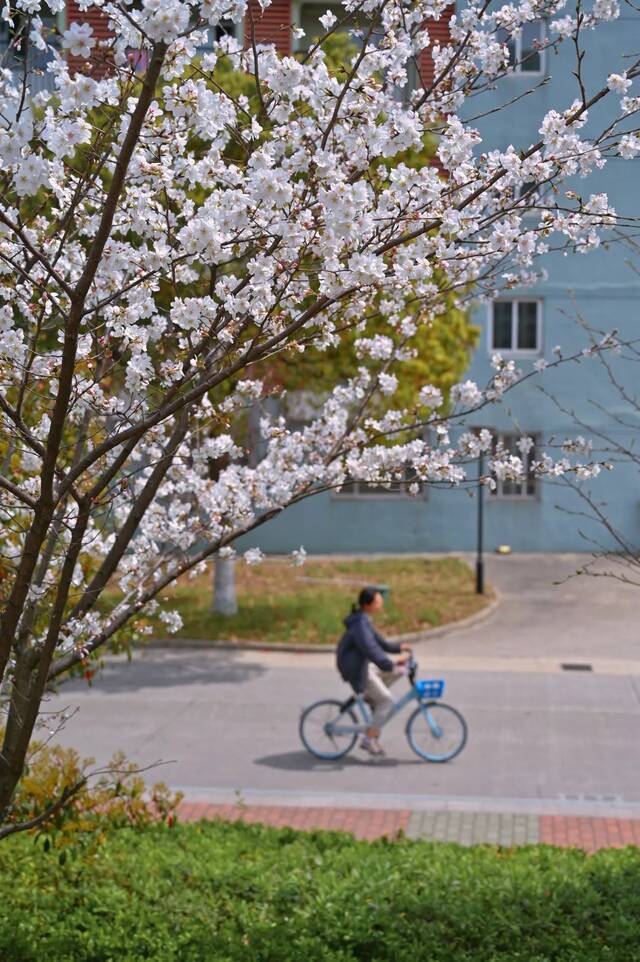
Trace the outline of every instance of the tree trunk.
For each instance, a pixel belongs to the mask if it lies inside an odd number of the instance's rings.
[[[236,595],[235,574],[235,566],[236,562],[234,558],[222,558],[216,555],[214,566],[214,589],[211,612],[229,616],[235,615],[238,610]]]
[[[23,773],[28,747],[38,715],[42,691],[37,689],[37,679],[30,667],[28,654],[25,650],[18,656],[13,674],[10,699],[6,716],[6,723],[0,755],[0,825],[4,822],[10,809],[16,787]]]

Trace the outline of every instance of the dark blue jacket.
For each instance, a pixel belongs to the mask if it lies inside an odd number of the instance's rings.
[[[400,653],[400,645],[386,641],[374,628],[365,612],[359,609],[344,619],[346,630],[337,647],[337,667],[343,679],[351,685],[356,693],[362,693],[366,687],[368,662],[373,661],[383,672],[391,671],[395,666],[387,653]]]

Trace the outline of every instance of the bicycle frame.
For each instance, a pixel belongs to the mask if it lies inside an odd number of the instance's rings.
[[[331,735],[339,735],[360,734],[365,732],[371,727],[372,717],[371,713],[363,695],[354,695],[343,704],[341,712],[355,705],[358,706],[364,719],[364,723],[355,725],[341,725],[329,724],[326,728],[327,733]],[[421,697],[416,687],[412,684],[408,692],[394,703],[381,727],[384,727],[412,701],[416,700],[421,708],[428,725],[435,737],[441,737],[442,729],[436,724],[429,711],[431,702],[426,704],[421,701]]]

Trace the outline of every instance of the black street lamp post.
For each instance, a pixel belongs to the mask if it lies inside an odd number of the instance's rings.
[[[478,465],[477,517],[477,547],[476,570],[476,594],[484,594],[484,561],[483,528],[484,520],[483,516],[484,498],[484,485],[482,482],[482,478],[484,471],[484,452],[480,451]]]

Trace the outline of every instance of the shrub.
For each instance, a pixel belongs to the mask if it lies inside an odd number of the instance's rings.
[[[148,789],[139,769],[121,753],[117,753],[103,770],[91,772],[96,760],[89,758],[82,759],[74,749],[42,742],[32,742],[26,767],[4,826],[15,826],[36,822],[29,833],[42,843],[45,850],[52,848],[90,857],[104,841],[109,830],[126,827],[141,829],[158,820],[170,825],[175,822],[177,808],[182,796],[172,792],[161,782]],[[52,814],[41,822],[47,811]]]
[[[365,843],[337,833],[298,833],[239,824],[203,823],[172,829],[156,824],[142,831],[110,831],[95,860],[71,860],[63,865],[20,835],[0,846],[0,958],[9,962],[97,962],[153,960],[164,962],[461,962],[637,962],[640,933],[640,861],[636,850],[605,851],[593,856],[540,846],[512,850],[410,841]]]

